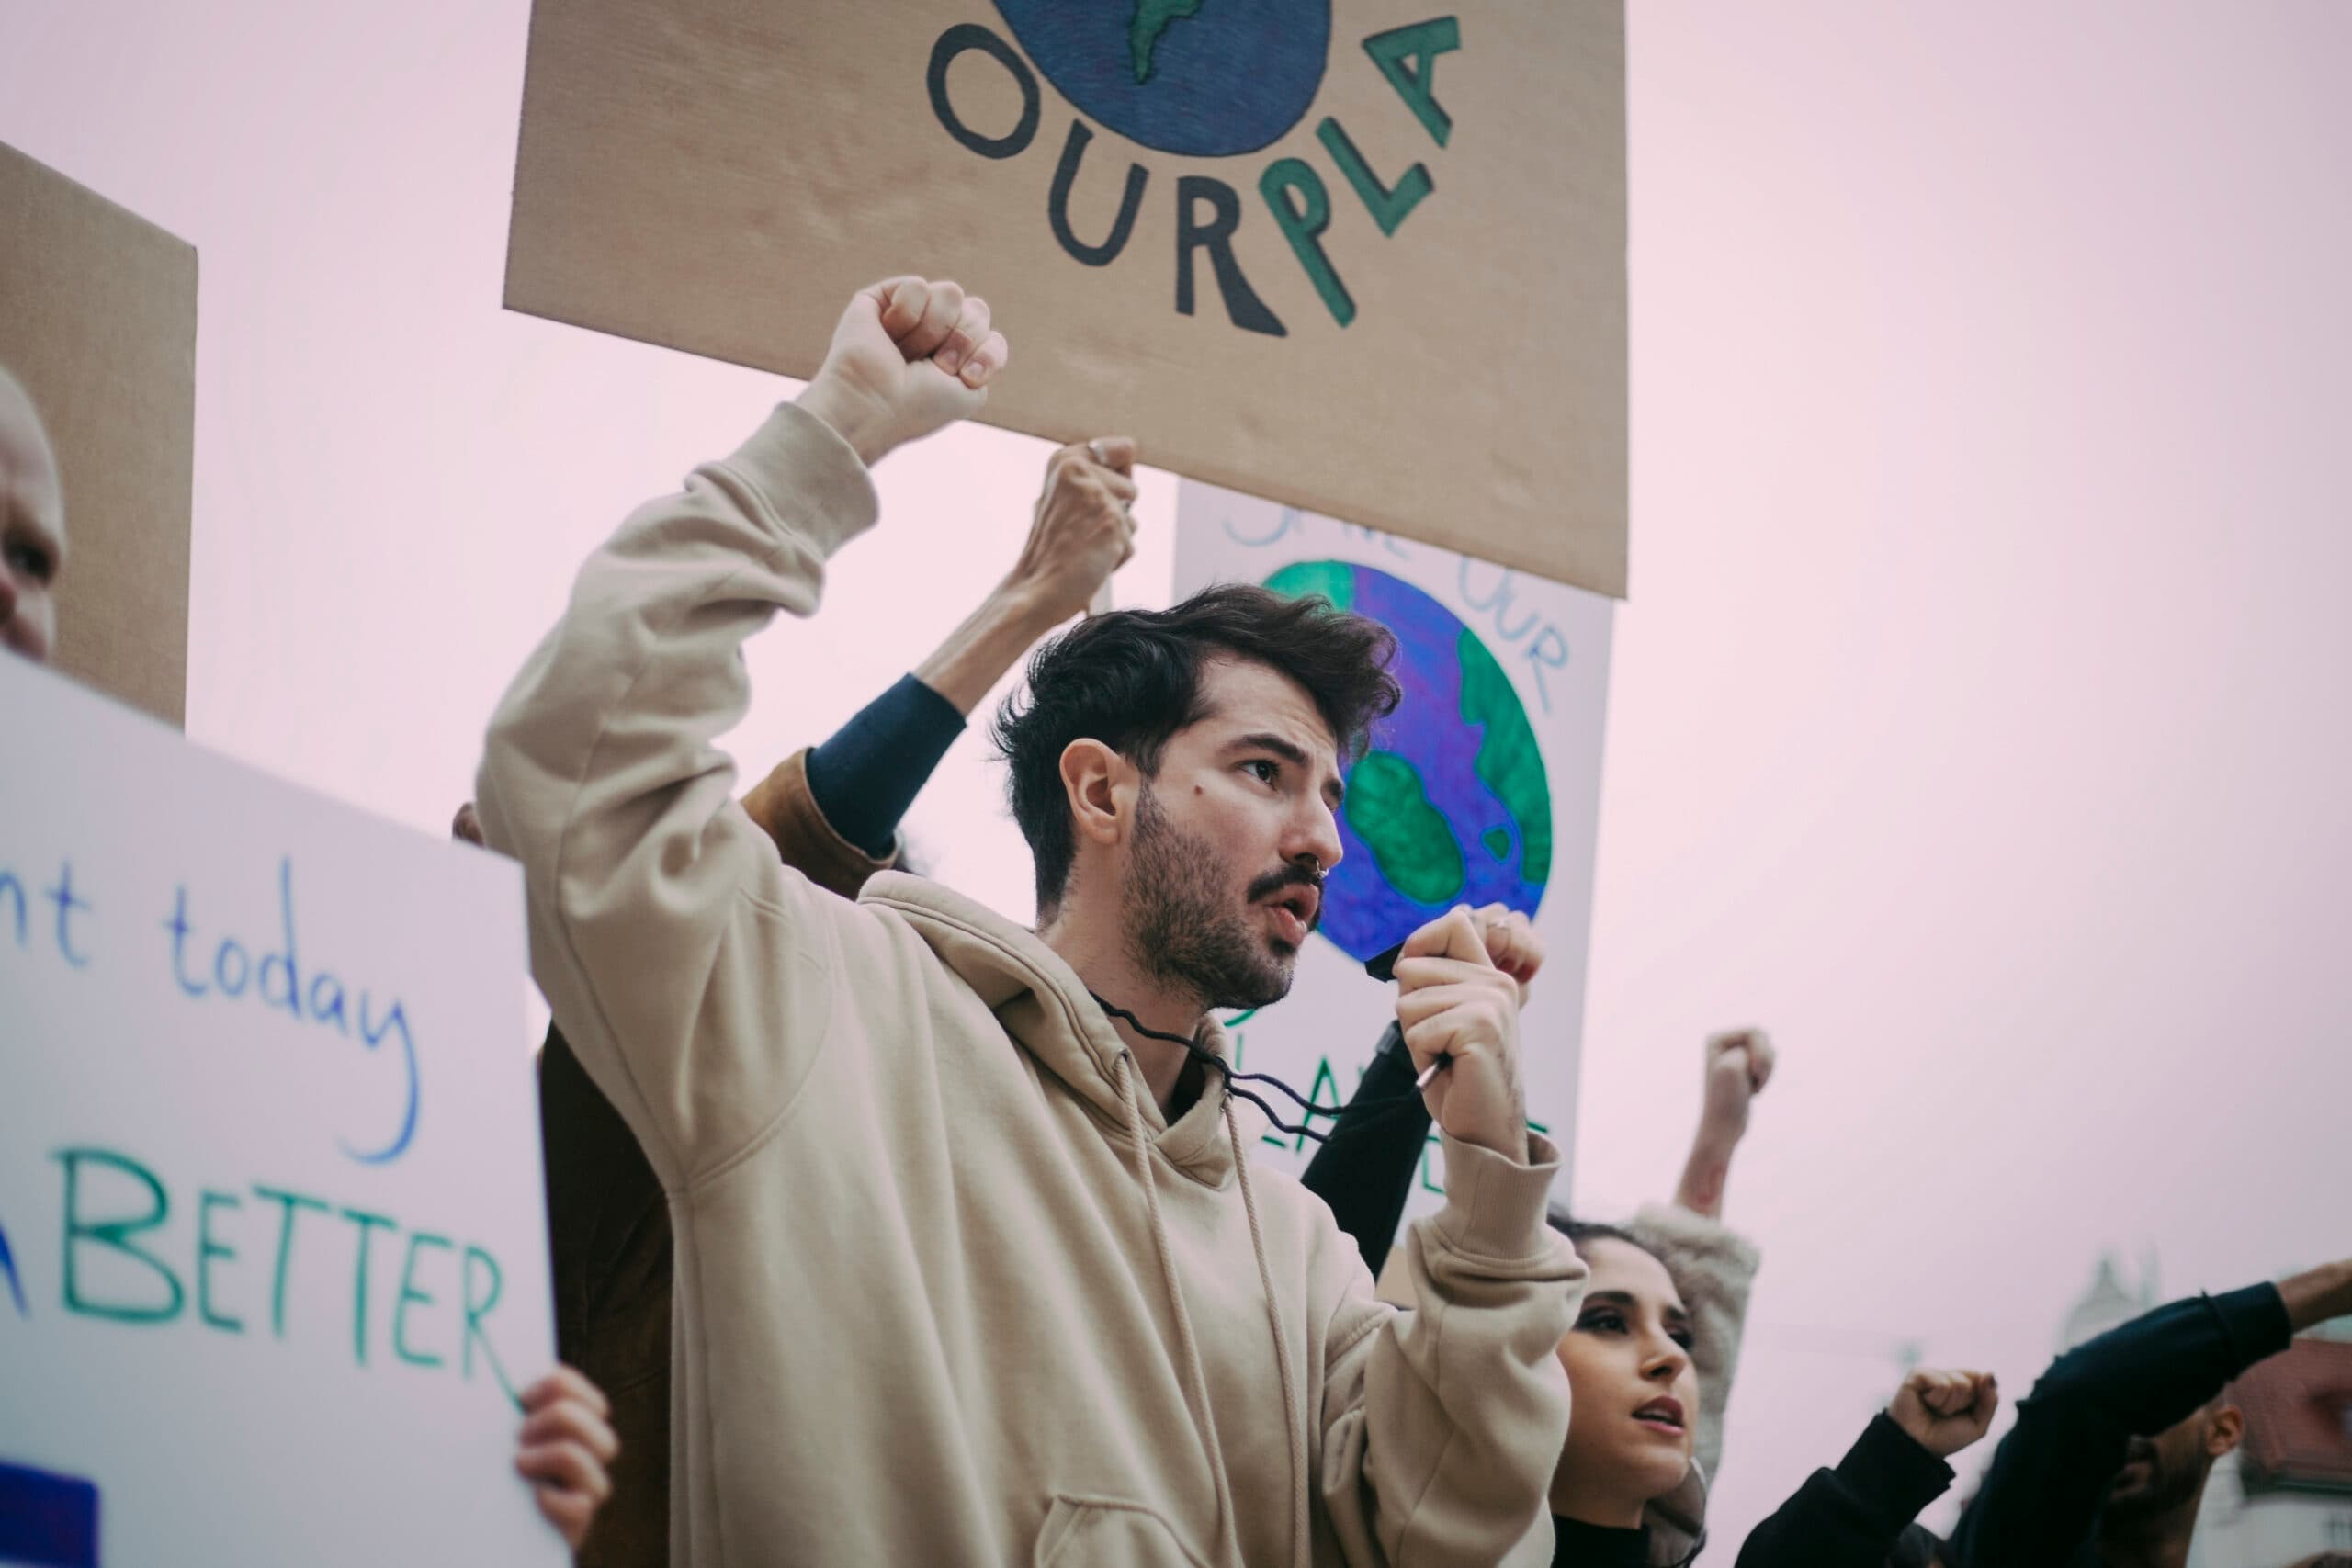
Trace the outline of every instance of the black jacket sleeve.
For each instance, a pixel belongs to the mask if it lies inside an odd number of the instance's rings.
[[[1736,1559],[1737,1568],[1882,1568],[1901,1534],[1916,1515],[1951,1486],[1953,1471],[1883,1414],[1877,1415],[1837,1468],[1817,1470],[1787,1502],[1749,1534]]]
[[[2156,1434],[2184,1419],[2253,1363],[2286,1348],[2291,1334],[2285,1306],[2275,1286],[2265,1283],[2216,1297],[2199,1296],[2159,1308],[2058,1357],[2019,1405],[2016,1423],[1997,1450],[1944,1556],[1952,1568],[2051,1568],[2072,1562],[2092,1530],[2132,1436]]]
[[[1329,1205],[1340,1229],[1356,1242],[1370,1271],[1377,1279],[1393,1246],[1430,1127],[1430,1115],[1414,1083],[1415,1072],[1396,1025],[1391,1023],[1361,1082],[1303,1176],[1303,1184]]]

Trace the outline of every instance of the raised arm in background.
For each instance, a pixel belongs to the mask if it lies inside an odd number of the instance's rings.
[[[1753,1529],[1737,1554],[1736,1568],[1881,1568],[1911,1519],[1949,1487],[1954,1477],[1948,1457],[1983,1438],[1998,1407],[1996,1382],[1989,1373],[1918,1369],[1908,1376],[1886,1411],[1875,1417],[1838,1467],[1817,1470],[1781,1507]]]
[[[2153,1438],[2196,1415],[2249,1366],[2286,1348],[2293,1333],[2352,1311],[2352,1258],[2279,1280],[2166,1304],[2082,1344],[2054,1360],[2025,1398],[1943,1554],[1950,1568],[2051,1568],[2079,1561],[2136,1438]]]

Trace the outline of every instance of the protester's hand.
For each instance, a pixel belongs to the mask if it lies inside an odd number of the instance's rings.
[[[1544,961],[1544,949],[1530,918],[1498,902],[1480,908],[1475,912],[1490,962],[1517,983],[1519,1002],[1523,1007],[1531,986]]]
[[[611,1487],[605,1467],[618,1453],[618,1442],[608,1423],[609,1405],[601,1391],[577,1371],[561,1366],[522,1392],[521,1400],[527,1416],[521,1431],[516,1463],[517,1472],[532,1482],[538,1507],[575,1551],[579,1549]]]
[[[1027,540],[1003,589],[1040,627],[1057,625],[1087,609],[1110,574],[1134,556],[1136,526],[1130,508],[1139,491],[1132,477],[1136,445],[1130,437],[1112,436],[1058,448],[1051,457]]]
[[[2352,1316],[2352,1257],[2278,1280],[2277,1286],[2293,1328],[2297,1333],[2337,1317]]]
[[[826,358],[797,402],[842,434],[869,466],[891,450],[977,412],[985,401],[987,389],[1009,361],[1009,348],[1002,334],[992,330],[988,305],[952,282],[900,277],[870,286],[854,296],[837,324]]]
[[[1747,1130],[1752,1099],[1767,1087],[1776,1065],[1776,1052],[1768,1035],[1760,1029],[1746,1028],[1719,1032],[1708,1038],[1704,1047],[1704,1081],[1700,1141],[1727,1147],[1737,1143]]]
[[[1529,1156],[1524,1102],[1518,1069],[1518,983],[1491,962],[1476,915],[1465,905],[1419,928],[1404,942],[1396,968],[1398,1021],[1417,1073],[1445,1055],[1452,1060],[1432,1076],[1422,1092],[1434,1122],[1453,1138],[1487,1148],[1523,1164]]]
[[[1917,1369],[1908,1376],[1897,1393],[1887,1413],[1904,1431],[1937,1458],[1945,1459],[1981,1439],[1988,1431],[1999,1404],[1996,1378],[1988,1372]]]

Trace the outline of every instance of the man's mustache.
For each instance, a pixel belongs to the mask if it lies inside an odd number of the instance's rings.
[[[1314,916],[1307,923],[1307,931],[1318,929],[1324,907],[1324,879],[1318,871],[1310,869],[1304,864],[1293,863],[1262,875],[1251,883],[1246,892],[1246,901],[1253,904],[1294,886],[1307,888],[1317,894]]]

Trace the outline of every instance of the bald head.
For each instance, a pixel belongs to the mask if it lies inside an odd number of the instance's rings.
[[[45,663],[54,649],[56,633],[55,582],[64,562],[66,544],[62,496],[54,451],[28,393],[5,368],[0,368],[0,649]]]

